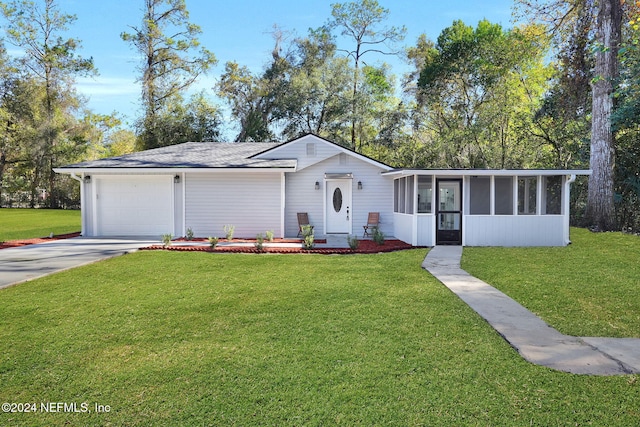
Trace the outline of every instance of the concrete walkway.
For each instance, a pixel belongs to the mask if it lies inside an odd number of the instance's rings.
[[[437,246],[430,250],[425,259],[422,266],[458,296],[482,317],[529,362],[565,372],[596,375],[612,375],[640,373],[640,339],[630,338],[609,338],[575,337],[562,334],[506,295],[484,282],[470,275],[459,266],[463,248],[459,246]]]
[[[35,279],[56,272],[76,267],[134,251],[142,247],[157,243],[160,241],[147,238],[90,238],[76,237],[78,238],[65,239],[0,250],[0,289],[19,283]]]

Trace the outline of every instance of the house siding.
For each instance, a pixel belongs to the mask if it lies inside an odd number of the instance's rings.
[[[394,213],[394,236],[400,240],[413,245],[414,237],[416,235],[416,231],[414,228],[414,215],[408,214],[398,213]]]
[[[363,232],[362,226],[366,224],[368,212],[380,212],[380,229],[388,237],[393,236],[393,180],[381,175],[382,169],[360,159],[347,155],[338,154],[295,173],[286,173],[285,235],[291,237],[298,234],[297,212],[308,212],[310,222],[314,227],[315,237],[321,237],[326,235],[325,225],[325,197],[326,185],[324,173],[352,173],[352,204],[351,208],[352,222],[351,234],[361,236]],[[358,190],[357,186],[359,180],[363,185],[363,190]],[[316,181],[320,186],[319,190],[314,189]]]
[[[417,218],[417,232],[416,241],[413,245],[422,246],[435,246],[435,232],[436,220],[434,214],[418,214],[416,220]]]
[[[254,238],[259,233],[263,234],[269,229],[277,236],[282,234],[281,225],[282,200],[281,195],[281,173],[251,173],[245,174],[235,173],[185,174],[185,227],[193,230],[195,235],[200,237],[215,236],[224,236],[223,226],[228,225],[236,226],[234,237],[245,238]]]
[[[527,216],[521,215],[501,216],[467,215],[463,219],[464,240],[463,244],[469,246],[564,246],[564,217],[560,215],[533,215]]]
[[[266,153],[256,156],[257,158],[274,159],[297,159],[297,170],[299,171],[318,163],[328,158],[336,155],[343,151],[338,147],[314,136],[306,136],[294,142],[276,148]],[[310,154],[308,148],[312,149]]]

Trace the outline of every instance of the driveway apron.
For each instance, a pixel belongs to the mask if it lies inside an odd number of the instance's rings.
[[[78,237],[76,238],[66,239],[0,250],[0,289],[19,283],[31,280],[57,272],[132,252],[142,248],[159,242],[148,238],[90,238]]]

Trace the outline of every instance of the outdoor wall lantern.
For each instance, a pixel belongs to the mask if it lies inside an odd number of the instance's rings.
[[[357,185],[357,189],[360,190],[364,189],[363,188],[363,185],[361,181],[358,181]]]
[[[180,175],[176,174],[174,177],[174,183],[178,184],[179,182],[180,184]]]
[[[91,183],[91,177],[90,175],[86,175],[85,177],[84,175],[84,183],[88,184]]]
[[[320,184],[317,180],[315,183],[315,190],[319,190],[320,188]]]

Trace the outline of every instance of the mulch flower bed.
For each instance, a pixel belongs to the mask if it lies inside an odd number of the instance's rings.
[[[47,237],[37,238],[0,242],[0,249],[10,248],[24,246],[34,244],[41,243],[49,241],[71,238],[80,236],[80,232],[57,235],[51,237]]]
[[[271,242],[267,242],[265,238],[265,243],[300,243],[303,241],[298,238],[274,238]],[[255,243],[256,239],[250,239],[234,238],[230,241],[225,238],[219,238],[220,243],[230,242],[237,243]],[[208,238],[194,238],[189,240],[184,237],[180,237],[172,240],[172,242],[204,242],[208,243]],[[317,243],[326,243],[326,239],[315,239],[314,242]]]
[[[352,254],[356,253],[367,254],[404,250],[414,248],[411,245],[399,240],[387,240],[381,245],[370,240],[360,240],[359,248],[356,251],[349,248],[316,248],[308,250],[301,247],[264,247],[261,251],[252,246],[217,246],[213,249],[209,246],[186,246],[174,245],[170,246],[156,245],[140,249],[142,250],[161,250],[176,251],[226,253],[277,253],[282,254],[299,253],[322,254]],[[300,243],[300,239],[274,239],[274,243],[280,242],[293,243]],[[233,243],[254,243],[256,240],[234,239]],[[206,241],[206,239],[193,239],[192,242]],[[324,243],[324,240],[316,240],[315,243]],[[178,239],[173,242],[178,242],[185,241],[185,239]],[[221,239],[221,243],[228,241]]]
[[[279,253],[283,254],[294,253],[329,254],[348,254],[359,253],[366,254],[396,251],[414,248],[412,246],[399,240],[387,240],[381,245],[369,240],[360,240],[359,248],[355,251],[348,248],[316,248],[309,250],[303,248],[291,247],[264,247],[261,252],[253,246],[218,246],[214,249],[210,248],[207,243],[207,239],[201,238],[191,240],[191,242],[203,242],[202,246],[184,246],[176,245],[166,247],[162,245],[154,245],[140,249],[143,250],[197,251],[204,252],[227,253]],[[17,247],[80,236],[80,232],[57,235],[51,237],[46,237],[0,242],[0,249]],[[301,239],[274,239],[272,243],[301,243]],[[255,240],[247,239],[233,239],[232,243],[255,243]],[[174,239],[173,242],[178,243],[188,241],[184,238]],[[321,244],[326,243],[325,239],[316,239],[315,243]],[[229,242],[225,239],[220,239],[221,243]]]

